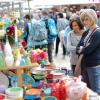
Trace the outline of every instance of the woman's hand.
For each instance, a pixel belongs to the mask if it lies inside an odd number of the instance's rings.
[[[81,53],[84,47],[83,46],[79,46],[81,47],[76,48],[76,53],[79,54]]]

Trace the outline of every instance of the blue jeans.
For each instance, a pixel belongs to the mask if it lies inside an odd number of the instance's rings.
[[[88,87],[99,94],[100,96],[100,64],[99,66],[87,68],[82,68],[82,71],[83,81],[86,82]]]

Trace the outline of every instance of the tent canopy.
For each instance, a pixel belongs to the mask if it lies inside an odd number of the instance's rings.
[[[25,2],[29,1],[32,3],[30,4],[37,5],[60,5],[73,4],[83,4],[96,3],[100,3],[100,0],[0,0],[0,2],[16,2],[14,3],[19,2]]]
[[[19,8],[17,6],[20,1],[22,5],[22,8],[26,9],[29,8],[29,5],[30,5],[30,8],[33,8],[31,9],[36,8],[40,8],[38,7],[42,8],[40,7],[44,8],[43,7],[45,8],[56,5],[63,5],[78,4],[84,4],[99,3],[100,5],[100,0],[0,0],[0,6],[1,8],[13,6],[12,5],[13,2],[14,4],[15,9],[16,7]],[[30,2],[28,6],[28,1],[30,1]]]
[[[34,0],[30,1],[30,7],[32,8],[34,6],[40,6],[38,5],[43,6],[57,5],[63,5],[76,4],[87,4],[96,3],[100,3],[100,0]],[[24,4],[23,2],[23,7],[26,7],[27,9],[28,6],[26,1]]]

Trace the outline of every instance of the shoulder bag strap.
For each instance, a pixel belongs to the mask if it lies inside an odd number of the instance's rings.
[[[98,27],[96,27],[89,36],[84,44],[84,47],[87,45],[95,31],[100,28]]]

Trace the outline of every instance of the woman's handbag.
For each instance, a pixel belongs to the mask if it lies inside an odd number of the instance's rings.
[[[79,77],[77,76],[81,75],[81,66],[80,68],[81,64],[81,61],[83,57],[83,55],[82,53],[79,57],[78,61],[77,61],[74,73],[74,76]]]

